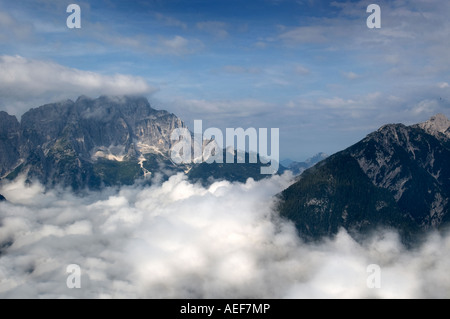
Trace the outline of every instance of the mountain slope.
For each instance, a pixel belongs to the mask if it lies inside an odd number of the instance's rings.
[[[20,124],[15,116],[9,116],[6,112],[0,111],[0,177],[4,175],[12,167],[17,163],[20,157],[19,151],[18,147],[19,141]]]
[[[280,214],[293,220],[302,237],[310,240],[336,234],[339,228],[343,227],[353,233],[365,233],[380,226],[397,228],[405,242],[410,242],[417,233],[431,229],[439,229],[448,223],[450,218],[449,198],[450,194],[450,150],[446,133],[450,125],[441,114],[419,125],[407,126],[400,124],[385,125],[356,144],[328,158],[302,174],[297,182],[281,193]]]

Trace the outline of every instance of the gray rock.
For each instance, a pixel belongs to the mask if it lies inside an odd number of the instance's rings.
[[[20,125],[16,117],[7,114],[6,112],[0,111],[0,177],[9,171],[19,160],[20,156],[18,146],[19,146],[20,130]]]
[[[45,105],[31,110],[24,114],[20,123],[12,116],[0,111],[0,168],[3,176],[13,179],[19,174],[26,174],[30,179],[35,178],[49,186],[60,184],[77,189],[93,186],[116,184],[129,183],[149,173],[148,169],[144,170],[143,163],[153,157],[152,164],[163,163],[170,166],[169,152],[172,145],[169,134],[176,128],[186,127],[178,117],[168,112],[153,109],[145,98],[124,96],[120,97],[101,96],[95,100],[82,95],[74,102],[70,100]]]

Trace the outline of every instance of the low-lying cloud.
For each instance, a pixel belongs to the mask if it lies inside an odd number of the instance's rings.
[[[0,203],[0,298],[409,298],[448,297],[450,293],[450,279],[447,275],[450,263],[450,238],[434,234],[420,249],[409,251],[403,248],[394,233],[384,232],[362,244],[357,243],[343,230],[333,239],[315,245],[303,243],[298,237],[293,224],[280,218],[273,210],[274,195],[291,183],[291,175],[276,176],[257,182],[249,179],[246,184],[217,182],[206,188],[198,184],[191,184],[180,173],[161,185],[125,187],[119,190],[108,189],[100,193],[90,193],[82,198],[61,190],[46,191],[38,183],[26,187],[23,179],[1,185],[0,191],[9,201]],[[67,277],[66,266],[77,263],[81,269],[81,288],[69,289],[66,284]],[[376,263],[381,269],[380,288],[369,288],[367,266]]]

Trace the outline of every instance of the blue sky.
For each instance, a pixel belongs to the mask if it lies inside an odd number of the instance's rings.
[[[437,0],[367,1],[210,0],[104,1],[58,1],[54,0],[16,1],[0,0],[0,109],[19,116],[31,107],[84,94],[93,97],[105,94],[136,94],[146,96],[155,108],[168,110],[178,115],[192,128],[194,119],[202,119],[204,127],[280,128],[281,157],[302,160],[321,151],[331,154],[349,146],[384,124],[401,122],[407,124],[424,121],[440,111],[450,118],[450,40],[450,2]],[[381,6],[381,29],[370,29],[366,27],[367,7],[371,2]],[[66,8],[71,2],[81,6],[81,29],[68,29]]]

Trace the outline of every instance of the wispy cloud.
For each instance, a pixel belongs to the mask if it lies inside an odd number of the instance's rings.
[[[228,36],[229,34],[225,27],[227,27],[226,23],[219,21],[201,21],[203,22],[198,22],[196,25],[197,29],[198,29],[204,32],[209,33],[216,37],[217,38],[224,38]]]
[[[30,39],[33,33],[33,26],[29,23],[24,23],[19,21],[11,15],[6,12],[0,11],[0,38],[3,43],[9,42],[13,42],[19,40],[23,40]]]
[[[302,65],[298,64],[296,64],[294,68],[294,72],[299,75],[309,75],[311,73],[309,69]]]
[[[291,30],[284,32],[279,35],[279,39],[283,40],[286,44],[291,46],[303,44],[316,43],[323,43],[328,42],[329,39],[330,27],[318,25],[319,26],[307,26],[292,28]]]
[[[256,67],[248,67],[237,65],[227,65],[222,68],[222,69],[224,72],[234,74],[259,74],[263,71],[260,68]]]
[[[261,100],[255,99],[220,100],[179,99],[178,105],[180,105],[193,115],[202,115],[206,118],[216,118],[221,121],[228,117],[235,118],[250,118],[265,112],[273,108],[273,104]]]
[[[156,13],[154,14],[157,19],[163,23],[163,25],[173,27],[178,27],[184,30],[186,30],[188,27],[187,23],[184,22],[173,17],[169,16],[160,13]]]

